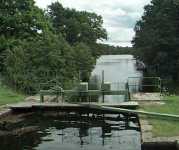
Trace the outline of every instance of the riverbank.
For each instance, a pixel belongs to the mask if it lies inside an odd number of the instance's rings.
[[[163,141],[175,141],[179,139],[179,120],[173,120],[169,118],[161,118],[159,117],[157,118],[145,116],[140,116],[140,120],[142,129],[142,137],[144,142]],[[144,105],[140,105],[140,110],[142,110],[150,112],[155,112],[162,113],[175,114],[175,115],[179,114],[179,108],[178,110],[179,104],[179,96],[167,96],[162,98],[165,104],[155,105],[157,104]]]

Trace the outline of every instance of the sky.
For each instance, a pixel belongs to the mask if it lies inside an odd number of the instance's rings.
[[[135,25],[136,21],[140,19],[143,13],[144,9],[143,9],[145,5],[149,4],[151,0],[58,0],[64,7],[73,8],[74,8],[78,10],[85,10],[90,12],[94,12],[103,17],[103,21],[104,21],[103,27],[107,30],[108,36],[108,40],[106,41],[101,41],[104,43],[116,46],[132,46],[131,41],[135,34],[134,30],[133,29]],[[56,0],[34,0],[36,1],[36,5],[43,9],[44,9],[53,2],[58,1]]]

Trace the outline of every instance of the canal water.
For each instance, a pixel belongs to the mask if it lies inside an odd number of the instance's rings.
[[[0,150],[141,150],[141,143],[140,133],[137,129],[134,119],[127,122],[121,118],[125,117],[121,114],[107,115],[91,114],[84,116],[72,115],[70,118],[70,115],[66,116],[51,117],[43,116],[37,114],[29,117],[12,126],[17,129],[21,128],[26,129],[26,127],[32,127],[36,126],[38,129],[28,133],[20,134],[11,134],[7,136],[0,136]],[[104,69],[104,81],[113,83],[112,88],[115,90],[122,88],[127,81],[128,77],[133,76],[141,76],[140,72],[136,71],[135,66],[135,59],[130,55],[110,55],[106,56],[101,56],[98,60],[95,68],[92,73],[92,76],[97,78],[101,81],[101,73]],[[117,97],[105,97],[105,101],[110,102],[116,102],[123,101],[123,96]],[[16,131],[12,132],[16,133]]]
[[[56,116],[44,116],[35,114],[29,117],[27,117],[22,121],[13,125],[8,126],[13,126],[14,130],[12,133],[6,136],[2,136],[0,132],[0,149],[3,150],[141,150],[140,139],[140,134],[138,130],[125,128],[125,122],[118,120],[119,116],[114,115],[110,117],[98,116],[90,114],[89,116],[80,116],[76,115],[60,116],[54,117]],[[131,121],[128,125],[135,127],[135,126]],[[19,133],[14,135],[18,129]],[[30,128],[32,131],[28,131]],[[32,129],[35,128],[35,130]]]
[[[140,82],[140,77],[142,77],[142,72],[138,71],[136,68],[136,59],[131,55],[102,55],[97,61],[95,68],[92,73],[91,80],[92,83],[94,83],[98,82],[99,85],[103,79],[104,81],[105,82],[109,82],[111,85],[111,90],[125,90],[125,85],[128,81],[130,85],[134,84],[139,85],[138,82]],[[104,98],[104,102],[114,103],[118,103],[124,101],[124,95],[121,95],[117,96],[113,95],[114,96],[105,96]],[[134,90],[133,88],[135,88],[135,91],[138,90],[139,87],[130,87],[130,90]],[[102,101],[102,97],[101,98],[100,96],[99,101]],[[103,78],[103,73],[101,72],[104,72],[104,79]]]

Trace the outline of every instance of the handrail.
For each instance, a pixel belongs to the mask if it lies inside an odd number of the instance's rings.
[[[128,77],[128,80],[127,80],[129,84],[129,86],[134,87],[134,86],[147,87],[156,87],[159,91],[161,94],[161,87],[162,89],[161,84],[161,78],[159,77]],[[150,83],[145,83],[147,84],[143,83],[144,84],[139,83],[140,82],[144,79],[144,83],[145,82],[145,79],[150,79],[147,81],[151,81],[151,85]],[[129,79],[140,79],[140,81],[138,82],[134,82],[133,84],[133,81],[130,85],[130,81],[132,81]],[[154,80],[151,80],[152,79]]]
[[[130,92],[128,83],[125,84],[125,89],[119,90],[109,90],[111,89],[107,90],[103,89],[103,88],[99,90],[89,90],[85,91],[75,90],[65,90],[61,87],[57,85],[57,86],[54,87],[49,89],[50,90],[40,90],[40,101],[43,102],[44,102],[44,95],[55,95],[60,96],[58,95],[62,96],[62,102],[65,95],[70,96],[83,96],[81,95],[88,96],[105,95],[125,95],[125,100],[128,101],[130,100]]]
[[[140,115],[144,115],[156,117],[162,117],[175,119],[179,120],[179,115],[171,114],[164,113],[152,112],[143,111],[139,110],[135,110],[122,108],[118,108],[103,106],[96,105],[92,104],[94,105],[89,105],[88,107],[97,109],[106,111],[121,112]]]
[[[125,98],[126,101],[130,101],[131,100],[130,93],[129,86],[128,82],[127,82],[125,87],[127,92]]]

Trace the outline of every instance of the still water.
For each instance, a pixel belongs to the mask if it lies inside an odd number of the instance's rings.
[[[90,114],[86,116],[70,115],[66,116],[50,117],[46,117],[36,114],[35,116],[33,115],[20,122],[16,124],[11,124],[14,126],[15,130],[23,127],[23,131],[24,130],[29,127],[37,127],[37,130],[23,134],[3,136],[0,135],[0,150],[141,150],[140,139],[140,133],[136,127],[136,123],[133,119],[126,121],[124,114],[117,114],[111,115],[105,114],[101,115],[97,114]],[[135,59],[130,55],[118,55],[112,56],[101,56],[98,60],[95,68],[92,73],[92,76],[97,76],[97,78],[101,79],[101,73],[104,69],[104,81],[113,83],[112,88],[114,90],[124,87],[124,83],[126,83],[128,77],[133,76],[141,76],[140,72],[136,71],[135,64]],[[117,96],[119,97],[105,97],[106,102],[118,102],[123,100],[123,97]]]
[[[134,129],[130,129],[130,127],[125,127],[125,122],[118,120],[119,116],[117,115],[110,115],[110,117],[98,116],[93,116],[92,114],[88,116],[69,115],[64,117],[60,116],[56,117],[52,116],[49,117],[35,114],[35,115],[29,117],[24,120],[12,126],[15,128],[14,130],[28,131],[28,128],[34,127],[36,130],[26,133],[21,133],[16,135],[0,136],[0,149],[3,150],[141,150],[140,141],[140,134],[135,128],[135,123],[129,122],[129,126],[133,126]]]
[[[140,81],[139,79],[142,75],[142,73],[136,69],[136,62],[135,58],[131,55],[102,55],[97,61],[95,68],[92,73],[91,82],[96,82],[98,81],[99,83],[102,82],[102,73],[104,70],[104,82],[108,82],[111,83],[111,90],[123,90],[125,89],[125,85],[127,81],[131,82],[135,82],[136,85],[138,81],[139,83]],[[114,103],[118,103],[124,101],[124,95],[119,95],[121,96],[105,96],[104,100],[105,102]],[[128,79],[131,77],[140,77],[138,78],[134,78],[134,81]],[[101,97],[98,101],[102,101]]]

